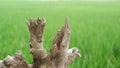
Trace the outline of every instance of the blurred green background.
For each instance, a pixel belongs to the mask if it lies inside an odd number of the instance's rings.
[[[120,4],[119,0],[113,1],[104,0],[102,1],[98,0],[92,1],[77,1],[79,0],[73,1],[62,1],[58,0],[50,1],[43,1],[35,0],[37,1],[29,0],[31,1],[25,0],[27,1],[11,0],[7,0],[5,1],[0,1],[0,59],[4,59],[7,55],[13,55],[20,50],[22,51],[22,54],[26,59],[28,63],[32,63],[32,57],[29,52],[29,32],[27,27],[27,23],[29,18],[35,18],[44,16],[45,17],[47,21],[45,29],[44,38],[44,46],[48,52],[52,45],[52,41],[54,36],[55,35],[57,30],[61,28],[63,26],[65,17],[68,16],[69,18],[69,23],[71,28],[71,32],[70,47],[78,47],[81,51],[82,58],[77,57],[75,60],[72,64],[67,67],[70,68],[120,68]]]

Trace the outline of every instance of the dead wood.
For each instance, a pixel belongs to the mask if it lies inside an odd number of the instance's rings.
[[[50,50],[48,54],[47,54],[46,50],[43,45],[44,38],[43,33],[44,35],[44,30],[46,22],[45,18],[40,19],[38,18],[36,19],[29,19],[28,26],[30,34],[30,53],[32,54],[33,58],[33,63],[31,64],[27,64],[25,60],[21,55],[20,53],[17,54],[13,56],[9,56],[5,58],[6,59],[0,61],[0,68],[66,68],[68,64],[69,64],[78,56],[80,56],[80,52],[77,47],[69,49],[67,48],[69,48],[70,34],[70,28],[68,22],[68,18],[65,19],[65,23],[63,27],[59,30],[57,32],[53,40],[52,48]]]

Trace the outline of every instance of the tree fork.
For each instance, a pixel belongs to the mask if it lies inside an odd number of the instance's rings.
[[[70,32],[70,28],[68,22],[68,18],[66,17],[64,26],[59,30],[57,32],[53,40],[52,48],[50,50],[48,54],[47,54],[46,50],[43,45],[43,39],[44,29],[46,22],[45,18],[39,19],[40,18],[34,19],[29,19],[28,26],[30,34],[30,53],[32,54],[33,58],[33,63],[31,64],[27,64],[25,60],[21,55],[21,53],[19,53],[13,56],[8,56],[3,60],[0,61],[0,68],[67,68],[67,65],[71,63],[77,56],[81,56],[79,51],[78,48],[74,47],[75,48],[67,49],[69,48]]]

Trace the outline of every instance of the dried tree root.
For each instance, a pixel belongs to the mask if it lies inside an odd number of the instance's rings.
[[[63,27],[58,31],[57,32],[53,40],[53,43],[52,48],[51,48],[49,53],[47,54],[46,50],[44,49],[43,42],[43,37],[45,24],[46,22],[44,18],[40,19],[38,17],[37,21],[36,19],[29,19],[28,26],[30,34],[30,53],[32,54],[33,58],[33,64],[27,64],[25,60],[21,55],[20,53],[17,54],[13,56],[8,56],[3,60],[0,61],[0,68],[66,68],[68,64],[70,64],[77,56],[81,56],[80,53],[80,52],[77,47],[69,49],[67,48],[69,48],[70,32],[70,28],[68,24],[68,18],[65,19],[65,23]]]

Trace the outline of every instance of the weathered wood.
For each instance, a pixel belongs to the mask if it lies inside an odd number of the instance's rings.
[[[45,25],[46,22],[44,18],[40,19],[38,18],[36,19],[29,19],[28,26],[30,34],[30,53],[32,54],[33,58],[33,64],[27,64],[25,60],[21,55],[20,53],[19,53],[14,56],[9,56],[4,59],[5,60],[0,61],[0,68],[66,68],[68,64],[70,64],[77,56],[81,56],[80,53],[80,52],[77,47],[69,49],[67,48],[69,48],[70,34],[70,28],[68,22],[68,18],[65,19],[65,23],[63,27],[58,31],[57,32],[53,40],[52,48],[51,48],[49,53],[47,54],[46,50],[43,45],[43,38],[45,37],[43,37]]]

